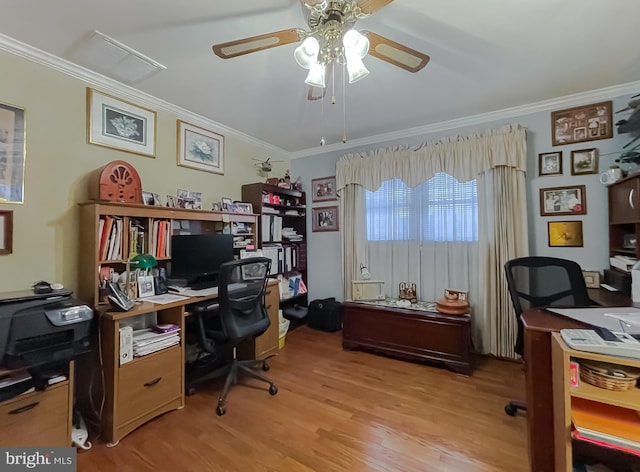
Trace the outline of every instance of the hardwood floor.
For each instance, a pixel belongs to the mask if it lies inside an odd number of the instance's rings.
[[[342,351],[340,333],[323,333],[303,326],[288,334],[285,348],[271,360],[268,375],[278,384],[279,392],[275,397],[268,394],[266,384],[250,381],[250,387],[239,385],[232,388],[228,398],[226,416],[217,417],[215,411],[221,381],[202,384],[195,395],[187,397],[185,409],[168,413],[146,424],[126,437],[113,449],[100,442],[88,451],[78,451],[78,470],[102,472],[183,471],[337,471],[403,471],[504,471],[515,472],[528,470],[524,416],[508,417],[503,410],[506,401],[524,396],[524,374],[519,364],[491,359],[482,360],[470,378],[445,369],[393,359],[359,351]]]

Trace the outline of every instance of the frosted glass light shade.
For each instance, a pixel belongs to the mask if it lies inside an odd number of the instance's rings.
[[[359,58],[363,58],[368,52],[369,46],[369,42],[368,38],[357,31],[353,29],[351,29],[344,34],[343,39],[343,44],[345,48],[345,56],[357,55]]]
[[[364,65],[362,59],[356,55],[347,56],[347,67],[349,79],[349,83],[353,83],[369,75],[369,72]]]
[[[294,53],[294,57],[297,63],[302,67],[306,69],[310,69],[317,61],[317,58],[319,50],[319,44],[316,38],[311,36],[304,40],[302,44],[296,48]]]
[[[317,62],[310,67],[309,73],[304,83],[321,88],[325,88],[325,66]]]

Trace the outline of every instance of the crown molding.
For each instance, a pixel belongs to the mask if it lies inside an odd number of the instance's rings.
[[[70,76],[102,91],[153,109],[173,114],[179,119],[207,128],[211,127],[225,136],[231,135],[261,147],[267,148],[267,150],[289,156],[289,152],[251,136],[180,107],[93,71],[0,33],[0,49],[12,54]]]
[[[347,151],[352,149],[434,133],[483,124],[489,122],[514,118],[543,111],[551,111],[610,99],[617,96],[637,93],[640,88],[640,81],[627,83],[551,99],[524,105],[466,117],[377,135],[353,140],[346,143],[339,143],[313,148],[291,153],[289,158],[294,159],[339,151]]]

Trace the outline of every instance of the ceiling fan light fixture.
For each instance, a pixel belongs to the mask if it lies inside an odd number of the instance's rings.
[[[306,69],[311,69],[313,65],[317,63],[317,59],[320,47],[317,38],[310,36],[304,40],[302,44],[295,49],[294,56],[297,63],[302,67]]]
[[[323,88],[325,87],[325,66],[322,64],[317,62],[310,67],[309,72],[306,79],[305,78],[305,83],[312,86]]]
[[[357,55],[347,55],[347,67],[349,82],[350,84],[358,81],[369,75],[369,70],[365,67],[363,62],[361,58]]]
[[[345,50],[345,56],[350,57],[348,56],[356,55],[360,58],[365,57],[368,52],[369,48],[369,42],[368,38],[360,33],[356,29],[351,29],[345,33],[343,37],[343,43]]]

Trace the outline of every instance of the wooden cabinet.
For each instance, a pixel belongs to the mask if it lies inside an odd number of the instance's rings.
[[[640,465],[640,458],[614,450],[583,441],[572,439],[571,433],[572,417],[572,399],[581,399],[627,409],[635,416],[635,412],[640,410],[640,389],[636,387],[625,391],[614,391],[592,385],[582,380],[577,387],[570,386],[570,362],[585,360],[610,363],[621,366],[640,368],[640,360],[596,354],[571,349],[563,341],[559,333],[553,333],[552,344],[554,432],[555,444],[555,472],[573,471],[573,459],[601,462],[616,470],[627,471],[632,464]],[[640,427],[640,417],[637,417],[637,427]]]
[[[23,394],[0,403],[0,444],[5,447],[67,447],[71,445],[72,418],[73,397],[74,399],[73,362],[70,362],[68,380],[52,385],[45,390]]]
[[[609,240],[610,256],[623,255],[638,258],[640,257],[639,247],[636,243],[638,235],[640,235],[640,175],[634,175],[634,176],[623,179],[613,184],[608,187],[609,205]]]
[[[242,228],[238,239],[247,238],[255,239],[258,216],[253,214],[229,213],[138,205],[121,203],[90,202],[81,205],[80,251],[79,298],[95,306],[107,303],[99,291],[101,277],[111,269],[119,273],[126,271],[125,261],[138,252],[151,253],[158,261],[159,267],[167,267],[171,260],[170,247],[170,235],[188,232],[192,234],[215,233],[225,233],[234,234]],[[119,234],[112,244],[117,248],[109,252],[109,242],[108,228],[115,227]],[[241,246],[235,248],[239,254]]]
[[[238,346],[238,357],[242,359],[265,359],[278,353],[279,349],[279,294],[278,282],[273,280],[268,283],[265,295],[265,304],[270,320],[270,325],[267,331],[253,341],[248,340]]]
[[[251,203],[254,211],[260,215],[259,231],[257,235],[258,247],[263,248],[283,246],[277,261],[277,273],[286,276],[290,274],[299,274],[306,285],[307,281],[307,254],[306,241],[307,237],[306,218],[306,192],[290,189],[285,189],[262,183],[254,183],[242,185],[242,200]],[[301,305],[307,305],[307,293],[291,297],[283,297],[280,301],[281,305],[295,303]]]
[[[105,401],[102,419],[102,429],[104,438],[111,444],[117,444],[121,438],[146,422],[161,414],[184,406],[184,302],[175,302],[163,305],[144,302],[127,312],[105,312],[100,319],[104,378]],[[119,340],[119,327],[131,324],[135,319],[156,311],[158,323],[176,324],[180,327],[180,344],[140,357],[135,357],[130,362],[120,365],[119,358],[120,347]]]

